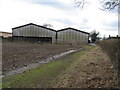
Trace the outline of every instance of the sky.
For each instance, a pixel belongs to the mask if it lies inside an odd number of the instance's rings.
[[[116,12],[110,11],[106,11],[100,10],[101,6],[100,3],[97,2],[100,0],[89,0],[89,4],[88,2],[84,7],[85,8],[76,7],[75,3],[73,2],[76,0],[0,0],[0,31],[8,32],[12,32],[12,28],[30,23],[33,23],[38,25],[42,25],[46,23],[49,24],[51,24],[53,29],[58,30],[69,27],[75,28],[89,33],[94,30],[98,31],[99,32],[101,37],[105,36],[106,37],[110,36],[108,35],[114,36],[118,35],[118,13]]]

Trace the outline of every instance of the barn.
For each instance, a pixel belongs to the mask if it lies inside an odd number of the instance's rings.
[[[8,32],[0,32],[0,37],[9,38],[7,37],[12,37],[12,33]]]
[[[42,26],[31,23],[24,25],[13,28],[12,29],[13,38],[14,42],[16,39],[16,41],[20,40],[29,41],[40,42],[43,43],[41,42],[51,43],[55,43],[56,41],[56,31],[50,28],[49,28]]]
[[[89,34],[89,33],[76,29],[70,27],[68,28],[62,29],[57,31],[57,43],[66,44],[88,44]]]
[[[29,24],[28,24],[20,26],[13,28],[12,27],[12,32],[13,40],[16,41],[14,40],[19,41],[19,40],[23,41],[27,41],[40,42],[42,43],[43,42],[50,43],[65,44],[88,44],[89,34],[90,33],[86,32],[76,29],[72,28],[71,27],[62,29],[57,31],[53,29],[38,25],[31,23]]]

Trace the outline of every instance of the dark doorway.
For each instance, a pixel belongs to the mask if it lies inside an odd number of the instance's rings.
[[[18,36],[13,36],[13,41],[21,41],[32,42],[45,43],[52,43],[52,37],[32,37]]]
[[[40,37],[39,40],[39,42],[44,43],[52,43],[52,37]]]

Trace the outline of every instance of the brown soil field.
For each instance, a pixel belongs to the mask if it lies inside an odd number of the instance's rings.
[[[56,55],[61,54],[59,53],[65,52],[70,50],[79,49],[81,48],[81,46],[77,46],[63,45],[59,45],[45,44],[41,44],[43,45],[35,43],[16,42],[5,42],[3,43],[2,44],[2,70],[3,74],[10,71],[15,69],[18,68],[26,66],[30,64],[40,62],[40,61],[53,56]]]
[[[94,47],[88,46],[82,48],[85,48],[81,51],[76,52],[65,56],[58,59],[58,60],[51,62],[47,64],[41,65],[31,70],[25,72],[21,74],[13,76],[7,76],[3,77],[3,88],[46,88],[62,88],[75,89],[73,88],[81,89],[94,90],[99,90],[99,88],[107,90],[111,89],[115,90],[119,90],[120,89],[118,80],[119,80],[117,73],[115,73],[115,71],[111,62],[108,56],[105,52],[102,51],[101,47],[97,45],[98,46]]]

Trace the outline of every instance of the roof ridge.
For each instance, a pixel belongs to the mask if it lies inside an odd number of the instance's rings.
[[[78,29],[70,27],[68,27],[63,29],[57,30],[57,32],[66,30],[71,29],[81,32],[89,34],[89,33]]]
[[[48,29],[56,32],[57,31],[51,28],[45,27],[41,25],[38,25],[33,23],[29,23],[27,24],[16,27],[12,28],[12,30],[15,29],[26,26],[30,25],[34,25],[40,27]]]

